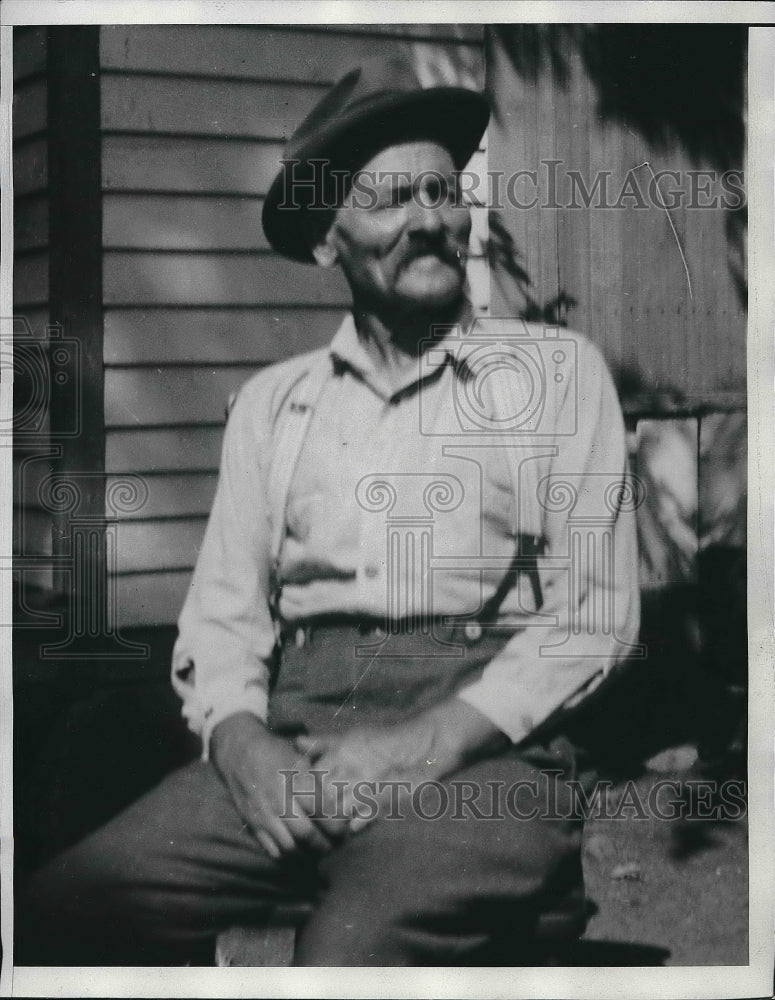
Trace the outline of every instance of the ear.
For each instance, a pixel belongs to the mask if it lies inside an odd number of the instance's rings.
[[[325,268],[332,268],[338,263],[338,254],[332,238],[332,232],[330,227],[325,236],[312,247],[312,252],[318,265]]]

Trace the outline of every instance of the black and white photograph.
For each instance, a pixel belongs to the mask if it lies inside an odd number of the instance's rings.
[[[152,968],[162,995],[631,996],[750,996],[772,994],[772,499],[760,498],[772,468],[771,276],[773,60],[770,4],[745,4],[727,21],[722,4],[675,4],[684,14],[658,22],[638,3],[615,21],[611,4],[549,4],[541,22],[522,4],[450,4],[436,20],[419,5],[379,4],[274,4],[162,4],[141,23],[126,3],[72,19],[65,4],[9,5],[2,50],[4,122],[13,128],[3,173],[2,483],[8,527],[2,561],[4,655],[2,865],[3,995],[123,995],[152,995]],[[749,268],[749,220],[766,249]],[[768,201],[755,202],[754,153]]]

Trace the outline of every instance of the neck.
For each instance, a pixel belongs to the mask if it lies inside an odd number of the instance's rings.
[[[416,363],[418,357],[428,346],[434,334],[434,327],[447,327],[458,324],[466,325],[471,319],[471,306],[466,297],[462,296],[451,304],[429,310],[390,313],[387,309],[377,311],[354,304],[353,313],[359,336],[385,367],[389,371],[401,371]]]

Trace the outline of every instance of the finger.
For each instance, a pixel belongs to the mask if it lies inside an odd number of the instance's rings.
[[[299,751],[305,755],[314,755],[318,756],[324,752],[327,746],[326,741],[320,737],[314,737],[304,734],[302,734],[294,739],[294,745]]]
[[[254,831],[257,839],[261,845],[269,855],[275,859],[280,859],[282,855],[281,850],[271,836],[262,830],[259,829]]]
[[[291,853],[295,851],[297,846],[294,838],[283,821],[273,814],[269,815],[264,811],[262,826],[264,833],[272,839],[282,854]]]
[[[287,827],[297,846],[319,853],[328,853],[332,847],[331,841],[313,821],[306,814],[294,819],[286,821]]]

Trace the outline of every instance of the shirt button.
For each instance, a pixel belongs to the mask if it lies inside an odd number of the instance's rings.
[[[466,640],[470,643],[475,643],[482,637],[482,626],[477,622],[468,622],[464,628],[464,633]]]

